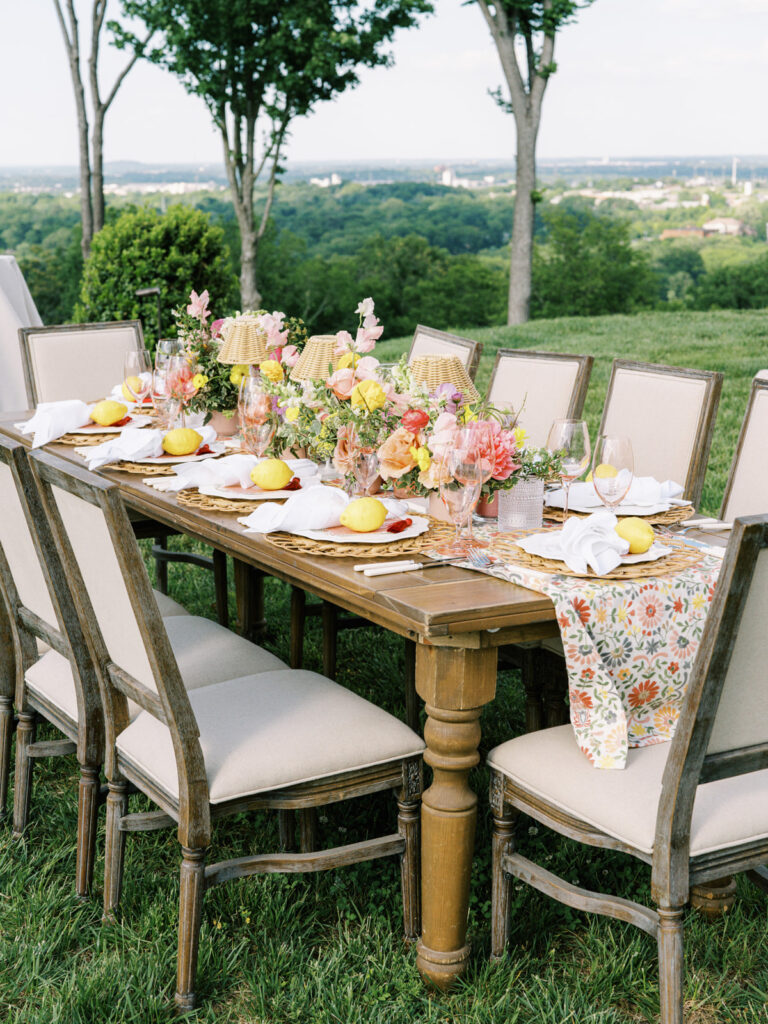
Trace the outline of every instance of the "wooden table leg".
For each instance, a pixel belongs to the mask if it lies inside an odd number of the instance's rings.
[[[419,645],[416,654],[416,689],[427,705],[425,762],[433,769],[433,782],[423,795],[421,818],[422,882],[422,937],[418,947],[417,965],[423,978],[442,990],[446,990],[465,969],[470,950],[466,942],[466,933],[477,808],[477,797],[468,784],[469,771],[479,762],[480,716],[482,706],[495,695],[497,655],[495,648],[473,649],[442,648]]]
[[[264,573],[234,558],[234,577],[238,617],[239,633],[255,643],[262,638],[266,627],[264,597]]]

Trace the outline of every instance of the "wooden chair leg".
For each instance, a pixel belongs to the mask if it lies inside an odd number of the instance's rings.
[[[290,643],[289,666],[293,669],[301,668],[303,663],[303,645],[306,614],[306,593],[300,588],[292,585],[291,590],[290,613]]]
[[[499,773],[493,772],[491,780],[491,806],[493,813],[492,856],[491,941],[491,960],[502,959],[506,950],[509,932],[510,903],[512,879],[502,868],[503,857],[514,851],[514,826],[515,814],[503,799],[503,778]]]
[[[127,783],[123,781],[110,782],[106,803],[106,816],[103,920],[108,921],[114,919],[114,913],[120,901],[126,833],[120,829],[121,818],[126,814],[128,805]]]
[[[11,698],[0,697],[0,821],[5,819],[7,812],[8,789],[10,773],[11,748],[14,725],[14,718],[13,707]]]
[[[18,719],[16,741],[16,757],[14,787],[13,832],[14,836],[19,837],[25,832],[28,823],[32,783],[33,760],[28,754],[29,745],[34,742],[36,730],[36,716],[34,712],[19,712]]]
[[[404,643],[404,673],[405,695],[405,718],[407,726],[419,733],[419,708],[415,682],[416,642],[406,639]]]
[[[280,849],[287,852],[295,850],[295,823],[293,811],[286,809],[279,809],[278,814],[279,839]]]
[[[660,985],[660,1024],[683,1024],[683,984],[684,962],[683,935],[683,907],[658,907],[660,921],[658,938],[659,975]]]
[[[92,883],[96,841],[100,789],[99,766],[81,765],[78,800],[77,848],[76,861],[76,893],[79,898],[85,898],[90,895]]]
[[[164,594],[168,594],[168,564],[167,560],[155,554],[156,583],[158,591]],[[154,537],[154,545],[163,550],[167,550],[167,539],[165,535]]]
[[[187,1012],[195,1009],[195,981],[198,955],[204,888],[204,872],[205,850],[182,847],[182,860],[180,876],[179,929],[178,938],[177,977],[175,1004],[180,1010]]]
[[[532,732],[540,730],[544,727],[544,712],[542,698],[543,675],[544,669],[540,649],[521,649],[521,678],[526,698],[525,715],[525,722],[526,732]]]
[[[213,548],[213,569],[217,615],[218,621],[222,626],[227,627],[229,621],[228,608],[227,554]]]
[[[404,935],[406,943],[413,943],[419,939],[421,932],[421,905],[420,852],[420,800],[398,800],[398,832],[405,840],[405,849],[401,858],[401,885],[404,921]]]
[[[315,851],[317,847],[318,837],[318,820],[316,808],[306,808],[298,810],[299,832],[299,844],[301,853],[310,853]]]
[[[338,610],[334,604],[323,600],[321,608],[323,663],[323,674],[329,678],[334,679],[336,671],[338,624]]]

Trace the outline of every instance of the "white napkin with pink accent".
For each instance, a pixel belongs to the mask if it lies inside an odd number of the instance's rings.
[[[340,515],[352,499],[340,488],[319,485],[294,493],[281,507],[275,503],[265,503],[249,515],[238,520],[249,533],[269,533],[277,531],[292,532],[314,530],[321,530],[340,525]],[[379,498],[387,509],[389,515],[399,519],[407,516],[407,503],[395,499]]]
[[[87,460],[88,468],[92,470],[110,463],[157,457],[166,454],[162,449],[162,440],[169,431],[126,427],[121,434],[110,440],[89,448],[82,447],[76,450]],[[200,445],[212,445],[218,436],[215,430],[207,425],[194,428],[201,437]]]
[[[629,543],[614,532],[618,519],[607,511],[592,514],[584,518],[573,517],[569,519],[560,530],[552,530],[518,539],[514,542],[525,551],[544,557],[563,561],[574,573],[585,573],[588,566],[599,576],[616,568],[629,550]]]
[[[250,475],[251,471],[261,460],[257,456],[248,454],[234,454],[219,459],[179,465],[176,469],[176,475],[165,479],[165,491],[176,491],[196,487],[209,487],[220,488],[237,485],[244,489],[252,486]],[[317,465],[307,459],[286,459],[286,463],[299,478],[303,488],[319,482]]]
[[[70,432],[84,426],[90,422],[90,414],[95,405],[78,400],[66,400],[57,402],[39,403],[31,419],[14,425],[23,434],[34,434],[32,448],[37,448]]]

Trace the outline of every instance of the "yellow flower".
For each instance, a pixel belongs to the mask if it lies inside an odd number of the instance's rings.
[[[239,386],[244,376],[246,376],[249,372],[249,366],[242,364],[237,364],[232,366],[230,374],[230,381],[234,386]]]
[[[260,364],[259,368],[262,375],[272,382],[278,382],[284,379],[284,372],[280,363],[276,360],[268,360]]]
[[[191,384],[197,391],[204,387],[208,383],[209,379],[206,375],[201,373],[198,373],[193,376]]]
[[[286,422],[293,423],[298,419],[300,411],[297,406],[292,406],[286,409],[285,418]]]
[[[339,369],[347,369],[356,367],[362,357],[360,355],[352,352],[347,352],[340,358],[336,368]]]
[[[425,472],[429,469],[432,461],[428,450],[425,446],[418,448],[414,446],[410,446],[410,452],[420,471]]]
[[[353,389],[351,395],[351,403],[353,407],[363,407],[370,412],[383,407],[386,402],[386,395],[382,387],[377,381],[371,379],[367,379],[359,382]]]
[[[519,448],[523,446],[527,439],[527,431],[522,427],[517,427],[513,429],[513,436],[516,447]]]
[[[461,414],[461,422],[465,424],[477,420],[477,414],[475,413],[470,405],[466,405]]]

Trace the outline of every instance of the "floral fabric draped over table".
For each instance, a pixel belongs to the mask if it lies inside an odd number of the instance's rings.
[[[624,769],[629,747],[649,746],[672,739],[722,560],[706,554],[698,564],[668,576],[646,577],[635,580],[597,580],[543,572],[499,562],[486,572],[549,596],[555,604],[569,678],[570,716],[580,747],[595,768]]]

